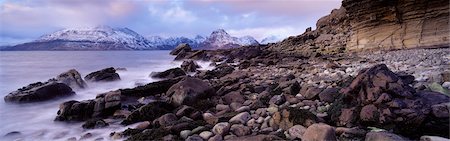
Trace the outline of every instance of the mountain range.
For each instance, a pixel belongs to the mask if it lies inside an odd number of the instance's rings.
[[[34,41],[3,48],[0,50],[169,50],[174,48],[181,43],[188,43],[193,49],[204,49],[208,50],[232,48],[243,46],[259,45],[259,42],[250,36],[239,37],[234,37],[228,34],[225,30],[221,29],[214,31],[208,36],[204,37],[199,35],[193,38],[181,37],[173,37],[165,38],[158,36],[151,36],[145,37],[128,28],[114,28],[107,26],[96,26],[98,27],[64,29],[53,33],[41,36],[40,38]]]

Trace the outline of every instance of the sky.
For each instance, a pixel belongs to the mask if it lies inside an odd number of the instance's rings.
[[[91,27],[102,25],[107,25],[113,27],[126,27],[131,29],[144,36],[156,36],[169,37],[178,36],[193,37],[197,35],[207,36],[213,31],[219,29],[224,29],[233,36],[239,37],[249,35],[254,37],[259,41],[266,37],[271,36],[285,37],[302,34],[308,26],[314,29],[316,21],[321,17],[330,13],[332,9],[340,8],[341,0],[0,0],[0,45],[12,45],[34,40],[45,34],[48,34],[66,28]]]

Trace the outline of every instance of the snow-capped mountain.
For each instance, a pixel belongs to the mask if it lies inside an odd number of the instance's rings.
[[[263,39],[262,39],[260,43],[262,44],[275,43],[280,41],[284,38],[277,36],[274,35],[267,37]]]
[[[252,37],[250,36],[245,36],[240,38],[234,37],[233,37],[226,32],[226,31],[222,29],[218,29],[220,30],[213,31],[210,36],[206,38],[204,42],[200,43],[199,48],[204,49],[221,49],[232,48],[241,46],[258,45],[260,44]]]
[[[198,35],[193,38],[181,37],[171,37],[165,38],[158,36],[152,36],[144,37],[130,29],[126,28],[112,28],[108,26],[96,26],[98,27],[84,28],[77,28],[65,29],[49,34],[41,36],[40,38],[32,42],[17,45],[10,47],[2,48],[2,50],[170,50],[182,43],[186,43],[195,49],[222,49],[243,46],[256,45],[260,44],[251,36],[246,36],[239,38],[230,36],[225,30],[221,29],[212,32],[210,36],[206,37]]]

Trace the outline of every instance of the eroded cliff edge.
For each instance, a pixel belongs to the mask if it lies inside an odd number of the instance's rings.
[[[333,10],[330,14],[319,19],[316,25],[316,30],[307,29],[303,34],[296,36],[290,37],[278,43],[269,45],[269,50],[290,54],[308,56],[312,56],[336,54],[346,52],[354,52],[374,50],[390,50],[420,48],[436,48],[449,47],[450,42],[449,19],[449,0],[379,0],[375,1],[371,0],[343,0],[341,8]]]

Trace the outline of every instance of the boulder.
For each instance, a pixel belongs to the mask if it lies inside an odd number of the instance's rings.
[[[71,100],[60,104],[59,109],[57,113],[57,118],[56,116],[55,121],[82,121],[90,119],[94,113],[94,108],[96,103],[94,100],[90,100],[80,101]]]
[[[244,103],[245,100],[243,95],[240,92],[234,91],[232,92],[231,92],[227,94],[226,93],[223,97],[223,100],[225,104],[230,104],[234,102],[238,103],[242,103],[240,104]]]
[[[179,119],[177,117],[175,114],[171,113],[166,113],[168,114],[165,114],[158,118],[157,121],[160,124],[158,125],[165,126],[170,125]]]
[[[250,120],[251,116],[248,112],[243,112],[241,113],[240,113],[233,117],[229,120],[230,123],[243,124],[247,123],[248,120]]]
[[[251,131],[250,127],[245,126],[241,124],[235,124],[231,126],[230,131],[235,135],[239,137],[242,136],[248,135],[252,132]]]
[[[5,102],[24,103],[33,102],[37,102],[49,100],[57,98],[65,97],[75,95],[75,94],[70,87],[63,83],[60,83],[52,81],[50,82],[46,82],[44,83],[40,82],[34,83],[19,89],[10,93],[4,97]]]
[[[83,79],[79,72],[74,69],[72,69],[68,71],[60,74],[56,77],[56,80],[61,83],[63,83],[67,85],[73,89],[83,89],[87,87],[87,85]]]
[[[335,99],[339,94],[339,90],[336,88],[328,88],[319,93],[319,99],[324,102],[328,102],[330,103],[334,101]]]
[[[109,124],[104,121],[105,120],[94,118],[96,119],[91,119],[85,122],[82,126],[84,129],[89,129],[102,128],[108,126]]]
[[[134,88],[122,89],[120,89],[122,95],[126,96],[137,97],[142,97],[151,96],[164,93],[173,85],[179,82],[182,78],[172,78],[174,79],[170,79],[158,81],[146,84],[147,85],[142,86],[138,86]]]
[[[152,121],[161,116],[174,110],[174,109],[171,104],[157,101],[157,102],[150,103],[141,107],[138,109],[132,112],[132,114],[127,117],[122,123],[122,124],[127,125],[138,122],[143,121]]]
[[[366,139],[364,140],[369,141],[404,141],[409,140],[401,136],[391,133],[383,131],[384,132],[370,132],[366,134]]]
[[[196,72],[197,69],[202,67],[199,66],[199,65],[192,60],[185,60],[181,65],[181,69],[185,71],[186,72]]]
[[[307,141],[325,141],[323,140],[330,141],[336,141],[335,130],[334,128],[326,124],[320,123],[316,123],[318,124],[313,124],[307,128],[303,135],[304,136],[300,139]]]
[[[180,44],[174,49],[170,52],[170,55],[177,55],[182,51],[188,52],[192,51],[192,50],[189,44],[185,43],[181,43],[183,44]]]
[[[320,95],[318,94],[322,92],[322,89],[317,87],[311,86],[309,86],[304,94],[303,92],[302,95],[307,99],[311,99],[309,100],[317,98],[318,95]]]
[[[91,74],[86,75],[84,79],[87,81],[94,82],[108,82],[113,81],[120,80],[120,76],[119,75],[113,67],[109,67],[111,68],[106,68],[95,72],[89,73]]]
[[[166,94],[171,97],[171,103],[176,106],[185,105],[194,105],[198,100],[208,98],[214,95],[215,95],[214,89],[206,82],[199,79],[190,77],[188,76],[189,77],[185,77],[179,82],[170,87]]]
[[[289,135],[295,138],[300,139],[304,136],[303,135],[305,132],[307,128],[303,127],[305,126],[300,125],[296,125],[290,128],[289,129],[288,131]]]
[[[220,135],[222,136],[227,135],[231,126],[228,122],[222,122],[217,124],[213,127],[212,132],[216,135]]]
[[[180,76],[184,76],[186,75],[185,71],[184,71],[180,68],[174,68],[161,72],[154,72],[150,74],[150,77],[154,78],[163,79],[168,79],[175,78]]]

